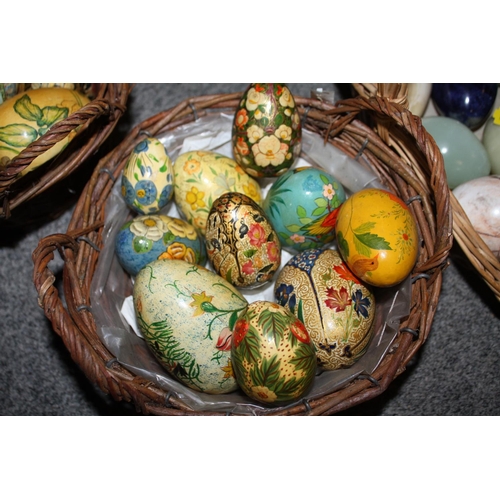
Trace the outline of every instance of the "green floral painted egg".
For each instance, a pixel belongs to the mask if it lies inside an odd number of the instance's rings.
[[[294,257],[282,268],[275,282],[275,297],[277,302],[288,310],[304,323],[316,348],[319,366],[327,371],[352,366],[366,351],[372,336],[375,313],[375,299],[372,293],[349,269],[335,249],[313,249],[302,252]]]
[[[173,199],[173,168],[172,163],[163,144],[157,138],[146,138],[137,144],[130,155],[122,173],[121,180],[122,195],[128,207],[135,212],[141,215],[146,215],[157,213]]]
[[[242,390],[251,398],[257,401],[271,405],[286,404],[297,400],[304,396],[312,385],[316,372],[317,365],[314,346],[303,323],[285,308],[275,303],[261,300],[252,303],[240,314],[234,327],[231,352],[235,375]]]
[[[136,276],[133,292],[133,300],[138,324],[142,334],[152,352],[165,369],[180,382],[193,390],[210,394],[224,394],[235,391],[238,386],[233,372],[231,356],[231,344],[232,330],[239,314],[248,304],[247,300],[231,285],[218,275],[202,267],[180,260],[157,260],[145,266]]]
[[[232,131],[232,138],[233,154],[236,161],[248,174],[254,177],[277,177],[286,172],[293,164],[300,154],[302,134],[300,116],[292,94],[287,86],[283,84],[263,83],[253,83],[245,92],[235,114]]]

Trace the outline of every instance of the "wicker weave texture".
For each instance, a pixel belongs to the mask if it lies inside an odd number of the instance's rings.
[[[344,387],[322,397],[301,402],[291,408],[276,408],[265,415],[331,415],[347,409],[380,395],[404,369],[428,337],[439,298],[444,270],[452,244],[452,222],[449,191],[447,187],[442,157],[435,143],[422,126],[420,119],[401,106],[382,98],[367,99],[359,97],[345,100],[335,105],[308,98],[295,97],[304,126],[352,157],[361,157],[391,190],[406,200],[413,200],[409,206],[416,219],[422,240],[420,254],[412,275],[410,315],[402,321],[396,338],[375,372],[358,378]],[[122,367],[99,339],[90,304],[90,288],[102,245],[105,206],[113,185],[119,178],[130,153],[146,132],[154,136],[214,111],[235,112],[242,93],[192,97],[146,120],[132,130],[120,145],[99,162],[83,192],[74,211],[66,234],[51,235],[41,240],[33,253],[34,268],[33,281],[38,293],[39,304],[78,365],[90,381],[118,401],[133,402],[139,413],[162,415],[211,415],[219,412],[193,411],[184,404],[182,399]],[[398,130],[397,147],[389,147],[358,115],[369,113],[373,119],[391,123]],[[59,296],[55,278],[48,265],[58,251],[64,261],[63,284],[65,302]]]

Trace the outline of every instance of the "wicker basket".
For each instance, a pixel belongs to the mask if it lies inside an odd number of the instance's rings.
[[[43,210],[29,202],[43,193],[50,191],[55,185],[60,183],[83,164],[91,155],[95,153],[108,137],[125,111],[128,98],[132,88],[131,84],[120,84],[103,83],[92,101],[65,119],[53,125],[50,130],[12,159],[0,170],[0,227],[9,227],[32,222],[42,216]],[[33,160],[75,130],[77,134],[65,150],[54,159],[23,176],[19,175],[28,167]]]
[[[462,207],[452,192],[450,192],[450,201],[453,218],[453,229],[454,239],[460,247],[469,262],[496,296],[497,300],[500,300],[500,262],[477,233]],[[381,96],[407,107],[407,84],[356,83],[352,86],[361,95],[367,97]],[[391,145],[392,141],[389,131],[384,124],[383,130],[378,129],[377,131],[387,144]]]
[[[422,239],[420,255],[412,274],[410,314],[402,320],[394,340],[373,374],[363,374],[339,389],[321,397],[301,401],[292,406],[272,409],[265,415],[327,415],[337,413],[380,395],[404,369],[428,337],[441,291],[442,277],[452,243],[452,222],[443,159],[435,143],[422,126],[421,120],[403,107],[381,98],[366,99],[359,97],[345,100],[335,105],[308,98],[296,97],[304,127],[317,134],[351,157],[357,157],[376,172],[381,181],[405,200],[413,200],[408,204],[417,221]],[[138,413],[163,415],[211,415],[228,414],[215,411],[194,411],[184,403],[181,397],[130,371],[119,363],[103,344],[98,336],[90,302],[90,288],[103,244],[103,231],[106,203],[130,153],[144,132],[155,135],[193,121],[206,114],[222,111],[234,113],[242,94],[234,93],[191,98],[170,109],[155,115],[133,129],[124,141],[98,163],[77,204],[66,234],[55,234],[42,239],[33,254],[34,268],[34,283],[38,293],[39,304],[76,362],[90,381],[117,401],[133,402]],[[400,131],[400,151],[389,148],[374,131],[359,119],[358,114],[370,114],[374,119],[389,120],[397,124]],[[48,266],[57,250],[64,261],[63,279],[64,301],[59,296],[54,275]]]

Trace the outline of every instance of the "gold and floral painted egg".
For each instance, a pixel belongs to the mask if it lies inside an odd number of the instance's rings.
[[[303,322],[316,348],[318,366],[325,370],[335,370],[353,365],[365,352],[372,337],[375,312],[375,299],[373,293],[353,275],[336,250],[330,249],[309,249],[295,256],[284,266],[277,277],[274,290],[276,302],[291,312]]]
[[[201,234],[205,234],[207,221],[210,210],[214,201],[223,194],[229,192],[237,192],[245,194],[258,204],[262,202],[261,186],[251,177],[232,159],[224,155],[209,151],[192,151],[181,154],[174,163],[174,170],[175,200],[178,210],[185,219],[199,230]]]
[[[122,195],[128,207],[135,212],[142,215],[157,213],[173,199],[173,165],[163,144],[156,138],[148,137],[137,144],[130,155],[122,173],[121,182]]]
[[[250,85],[243,95],[235,114],[232,131],[232,142],[234,158],[243,169],[253,177],[277,177],[286,172],[300,155],[302,135],[300,115],[298,111],[292,94],[286,85],[273,83],[255,83]]]
[[[232,330],[239,314],[249,304],[239,291],[218,275],[202,267],[180,260],[156,260],[143,268],[136,277],[133,292],[133,301],[139,328],[149,347],[162,366],[177,380],[193,390],[210,394],[224,394],[235,391],[238,386],[234,375],[231,357],[231,346]]]
[[[371,188],[357,192],[347,199],[341,207],[337,220],[337,241],[339,250],[344,260],[355,275],[362,280],[369,284],[381,287],[390,287],[403,281],[411,272],[417,260],[419,244],[419,238],[417,226],[414,218],[407,205],[397,196],[386,190]]]
[[[90,102],[86,96],[76,91],[59,88],[32,89],[15,95],[0,105],[0,158],[13,159],[33,142],[41,137],[56,123],[65,119],[85,105]],[[77,129],[70,132],[67,136],[45,152],[36,157],[19,175],[23,176],[60,153],[77,134]]]
[[[222,195],[213,204],[208,218],[205,239],[208,257],[216,272],[237,287],[256,288],[270,281],[280,266],[281,260],[281,246],[277,235],[261,207],[248,196],[238,193],[231,192]]]
[[[118,260],[125,271],[134,276],[147,264],[158,259],[176,260],[181,259],[192,264],[206,265],[206,254],[205,243],[194,227],[185,221],[177,218],[159,214],[139,216],[125,223],[120,229],[115,240],[115,252]]]
[[[289,311],[276,303],[259,300],[251,303],[239,316],[234,327],[231,352],[235,376],[240,387],[251,399],[271,405],[279,405],[296,401],[306,394],[313,383],[317,367],[315,350],[304,324]]]

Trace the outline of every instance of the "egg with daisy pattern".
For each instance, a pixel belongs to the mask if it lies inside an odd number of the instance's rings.
[[[172,162],[163,144],[157,138],[149,137],[139,142],[132,151],[124,168],[121,178],[121,192],[127,206],[137,214],[146,215],[157,213],[172,200],[174,188],[173,177],[173,167]]]

